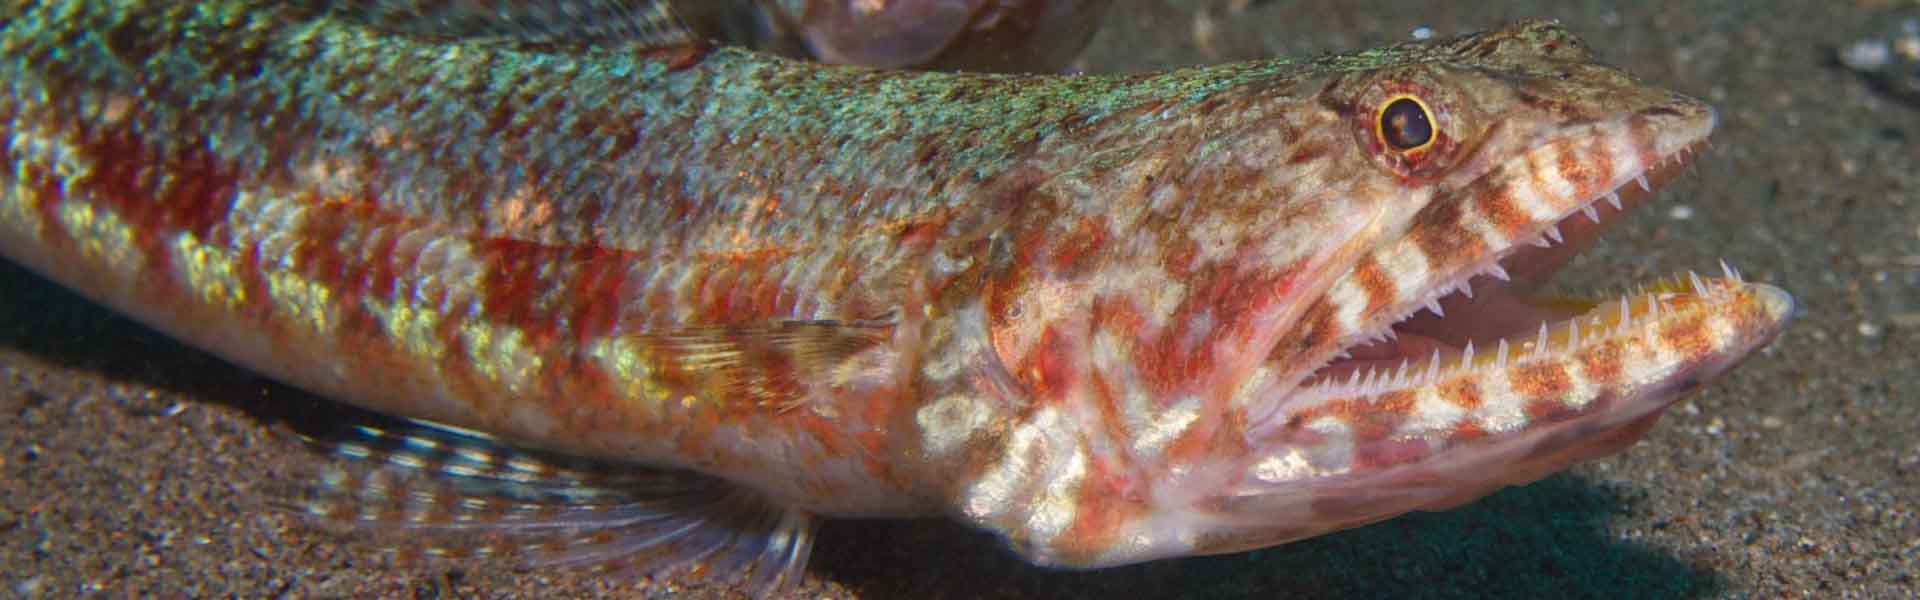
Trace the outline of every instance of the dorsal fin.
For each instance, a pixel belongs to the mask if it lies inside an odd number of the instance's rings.
[[[308,434],[307,441],[350,461],[330,468],[301,487],[278,494],[275,503],[323,529],[347,532],[400,563],[502,555],[528,568],[567,567],[630,575],[667,575],[739,585],[758,598],[794,587],[802,577],[819,519],[805,510],[778,504],[745,487],[693,472],[585,459],[514,447],[488,435],[419,421],[389,421]]]
[[[498,38],[530,43],[576,45],[623,43],[649,47],[681,46],[701,41],[705,36],[695,32],[674,8],[677,3],[667,0],[342,0],[325,3],[335,14],[384,31],[440,38]],[[716,4],[731,4],[733,0],[716,0]]]

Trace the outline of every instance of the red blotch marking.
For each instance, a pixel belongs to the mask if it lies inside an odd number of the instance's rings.
[[[1346,424],[1350,430],[1349,436],[1357,443],[1362,444],[1384,439],[1396,433],[1401,424],[1412,411],[1416,396],[1415,392],[1402,390],[1386,393],[1374,398],[1353,398],[1331,401],[1316,407],[1301,410],[1288,417],[1286,428],[1306,431],[1306,425],[1323,416],[1330,416]]]
[[[1511,185],[1502,185],[1485,193],[1476,195],[1482,215],[1497,227],[1508,239],[1515,239],[1532,225],[1532,218],[1520,208]]]
[[[621,308],[620,291],[625,284],[629,265],[619,254],[597,246],[585,246],[575,250],[575,258],[578,263],[574,269],[575,277],[567,284],[571,287],[569,297],[574,299],[568,320],[572,329],[570,338],[576,343],[584,344],[611,334],[618,321]]]
[[[845,457],[850,455],[858,442],[848,438],[838,422],[811,412],[796,413],[789,421],[790,426],[814,441],[819,446],[821,453],[828,457]]]
[[[943,220],[928,220],[903,224],[895,235],[896,244],[901,247],[924,251],[932,246],[939,238],[940,232],[944,224]]]
[[[556,263],[558,251],[534,242],[502,238],[485,238],[473,241],[475,259],[486,268],[485,285],[480,289],[482,313],[488,320],[520,329],[527,343],[539,344],[538,340],[550,339],[556,332],[557,319],[547,318],[540,302],[550,286],[560,282],[541,273],[550,269],[553,275],[565,275],[566,265]]]
[[[885,457],[894,456],[887,451],[888,435],[884,430],[868,429],[854,434],[855,441],[866,450],[859,453],[862,464],[870,476],[881,481],[902,481],[900,474],[896,473],[894,467]]]
[[[117,215],[133,229],[134,243],[145,260],[143,282],[154,296],[170,296],[178,293],[172,274],[171,254],[166,241],[185,232],[209,243],[221,243],[211,235],[227,218],[239,182],[234,167],[218,160],[199,140],[177,139],[171,149],[150,146],[129,126],[101,126],[76,130],[75,150],[91,167],[87,175],[67,180],[68,185]],[[39,175],[42,209],[51,223],[58,223],[58,205],[66,200],[51,177]],[[127,124],[142,120],[129,118]]]
[[[1699,358],[1712,352],[1711,335],[1707,332],[1703,317],[1695,317],[1672,323],[1660,329],[1660,337],[1667,347],[1676,351],[1684,357]]]
[[[1352,427],[1354,437],[1358,440],[1369,440],[1382,439],[1394,434],[1412,411],[1417,397],[1413,391],[1402,390],[1386,393],[1368,400],[1359,400],[1337,403],[1337,414]]]
[[[1622,361],[1623,351],[1621,343],[1616,340],[1610,340],[1594,346],[1581,353],[1578,359],[1584,376],[1596,385],[1608,386],[1618,382],[1624,372]]]
[[[335,297],[357,299],[369,297],[370,290],[386,290],[390,293],[397,284],[397,276],[392,267],[394,240],[382,240],[382,231],[398,231],[400,227],[389,228],[397,219],[374,208],[370,202],[334,202],[311,198],[303,200],[314,207],[306,215],[295,237],[299,240],[292,253],[295,269],[302,275],[327,287]]]
[[[884,430],[910,402],[905,393],[890,382],[884,385],[855,391],[859,405],[849,401],[842,406],[862,406],[862,419],[871,426],[867,431],[875,436],[864,440],[870,450],[884,454],[885,446]]]
[[[1571,387],[1571,379],[1560,362],[1536,362],[1510,371],[1510,386],[1519,396],[1531,400],[1561,400]]]
[[[1123,469],[1096,458],[1089,461],[1089,471],[1078,490],[1074,519],[1067,529],[1053,540],[1052,546],[1063,555],[1091,558],[1113,547],[1123,527],[1148,512],[1136,481]]]
[[[1299,165],[1327,155],[1328,152],[1325,146],[1320,144],[1303,144],[1296,146],[1294,151],[1287,159],[1288,165]]]
[[[403,254],[398,247],[400,239],[409,232],[410,228],[394,226],[376,226],[372,231],[373,238],[361,253],[365,262],[364,273],[366,292],[371,298],[394,299],[401,283],[400,274],[417,262],[418,254]]]
[[[738,275],[739,261],[729,261],[705,265],[699,271],[696,280],[692,282],[692,293],[688,300],[695,304],[697,319],[703,323],[720,323],[735,322],[742,319],[731,310],[730,296],[734,286],[734,280]]]
[[[1094,326],[1097,331],[1106,331],[1123,334],[1122,339],[1137,335],[1145,330],[1149,320],[1129,300],[1123,297],[1100,296],[1092,301],[1090,310]]]
[[[1065,393],[1073,383],[1072,363],[1065,353],[1073,351],[1075,346],[1053,327],[1048,326],[1021,363],[1024,368],[1020,369],[1018,377],[1025,383],[1028,390],[1037,398],[1052,401],[1064,400]]]
[[[1142,363],[1141,376],[1150,389],[1163,393],[1198,385],[1227,385],[1215,376],[1231,376],[1239,374],[1221,372],[1222,368],[1251,367],[1260,357],[1240,354],[1244,360],[1225,365],[1214,362],[1216,356],[1236,354],[1220,350],[1250,350],[1247,344],[1262,333],[1254,327],[1270,310],[1294,297],[1301,267],[1296,266],[1279,273],[1242,273],[1221,266],[1201,275],[1191,287],[1192,291],[1172,314],[1159,339],[1153,342],[1158,358]],[[1222,400],[1232,389],[1209,389]],[[1195,315],[1208,314],[1204,323]],[[1203,334],[1196,327],[1206,327]]]
[[[1364,313],[1371,315],[1375,314],[1394,304],[1398,296],[1397,285],[1381,264],[1372,255],[1368,255],[1355,265],[1353,273],[1356,282],[1367,293],[1368,303]]]
[[[1454,424],[1449,439],[1455,442],[1465,442],[1480,439],[1485,437],[1489,434],[1480,426],[1478,422],[1470,419],[1462,419]]]
[[[1475,410],[1484,402],[1476,384],[1466,377],[1456,377],[1451,381],[1440,386],[1438,391],[1442,398],[1468,411]]]
[[[1417,245],[1432,263],[1430,269],[1435,272],[1442,272],[1452,265],[1462,264],[1487,253],[1485,242],[1478,234],[1467,230],[1462,224],[1467,208],[1457,197],[1449,197],[1431,205],[1421,213],[1409,234]]]
[[[1100,255],[1105,248],[1107,239],[1107,228],[1104,220],[1094,217],[1084,217],[1075,224],[1072,230],[1056,241],[1050,266],[1054,271],[1063,275],[1070,276],[1083,269],[1093,266],[1097,261],[1091,259]]]

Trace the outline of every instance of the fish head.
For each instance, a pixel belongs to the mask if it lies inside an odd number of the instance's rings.
[[[1321,58],[1282,74],[1261,65],[1215,68],[1178,109],[1157,108],[1152,150],[1113,157],[1097,178],[1051,196],[1090,198],[1081,209],[1055,209],[1009,252],[1008,268],[989,284],[983,311],[999,399],[1013,416],[988,422],[992,443],[969,445],[969,462],[954,487],[959,516],[1001,534],[1031,562],[1083,568],[1264,547],[1424,509],[1449,507],[1624,447],[1644,432],[1661,409],[1742,360],[1777,334],[1793,306],[1785,292],[1732,277],[1662,280],[1607,303],[1535,300],[1523,293],[1688,162],[1716,125],[1711,107],[1600,64],[1575,37],[1550,22],[1531,21],[1483,34]],[[1419,309],[1444,304],[1448,317],[1412,318]]]

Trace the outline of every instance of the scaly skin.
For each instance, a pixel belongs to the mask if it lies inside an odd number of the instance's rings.
[[[1536,21],[1476,36],[1297,61],[1269,60],[1129,77],[1049,77],[890,72],[792,62],[731,49],[551,45],[399,35],[268,1],[5,3],[0,100],[0,253],[173,335],[276,378],[374,410],[486,432],[512,443],[628,464],[691,470],[778,509],[802,562],[811,518],[946,514],[999,533],[1036,564],[1099,566],[1263,546],[1468,499],[1628,444],[1681,392],[1735,364],[1777,332],[1789,304],[1779,291],[1728,279],[1660,287],[1599,322],[1586,317],[1516,351],[1469,360],[1452,348],[1395,376],[1327,382],[1329,362],[1626,184],[1678,161],[1712,129],[1708,108],[1600,65],[1562,29]],[[1403,150],[1382,133],[1382,107],[1416,98],[1435,129],[1429,143]]]
[[[571,45],[630,41],[665,45],[705,39],[829,63],[892,68],[1018,72],[1058,72],[1086,45],[1111,0],[295,0],[398,33],[444,37],[511,37],[528,41]]]

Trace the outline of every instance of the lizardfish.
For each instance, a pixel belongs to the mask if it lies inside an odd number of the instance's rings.
[[[532,564],[585,564],[728,575],[763,593],[797,581],[821,519],[943,515],[991,532],[1035,565],[1088,568],[1269,546],[1425,509],[1447,508],[1632,444],[1669,404],[1745,359],[1775,336],[1792,310],[1786,292],[1732,276],[1675,276],[1607,301],[1537,303],[1524,293],[1690,161],[1716,125],[1710,107],[1600,64],[1581,42],[1550,21],[1304,60],[1264,60],[1119,77],[898,71],[795,61],[723,45],[519,40],[514,33],[428,35],[430,22],[258,0],[13,0],[0,15],[0,254],[186,342],[315,393],[422,423],[339,442],[341,453],[384,463],[373,475],[324,477],[288,502],[313,519],[431,545],[438,554],[516,553]]]

